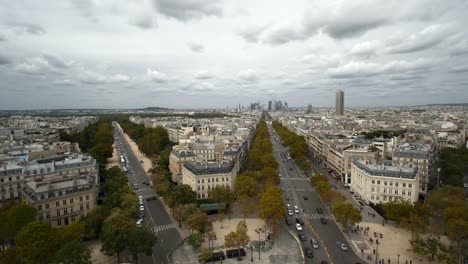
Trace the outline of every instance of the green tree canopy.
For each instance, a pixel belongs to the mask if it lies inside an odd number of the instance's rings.
[[[67,242],[61,246],[59,250],[54,255],[52,263],[57,264],[92,264],[91,257],[91,251],[82,241],[78,240],[72,240]]]
[[[120,210],[116,210],[105,220],[102,229],[101,237],[102,245],[101,251],[107,255],[111,256],[112,255],[117,254],[118,259],[120,262],[120,254],[127,246],[128,228],[132,227],[132,223],[128,217],[123,214]]]
[[[128,248],[132,254],[135,261],[138,263],[138,254],[143,253],[149,257],[152,253],[152,249],[156,242],[156,236],[152,232],[145,228],[132,227],[128,229],[127,242]]]
[[[57,237],[56,230],[51,227],[49,223],[43,222],[30,222],[23,227],[18,233],[16,237],[16,243],[18,252],[20,256],[24,257],[27,263],[38,264],[46,263],[50,263],[59,245]]]
[[[192,190],[192,189],[189,185],[185,184],[181,184],[174,186],[170,194],[171,198],[170,208],[171,207],[172,209],[175,205],[180,204],[186,204],[195,203],[196,201],[196,192]]]
[[[28,224],[36,220],[37,216],[37,209],[29,205],[24,203],[20,203],[11,207],[8,212],[7,220],[8,224],[8,227],[10,238],[14,238],[23,227]]]

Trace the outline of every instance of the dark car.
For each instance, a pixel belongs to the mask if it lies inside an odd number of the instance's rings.
[[[316,209],[319,214],[322,214],[323,212],[322,207],[321,209],[320,207]]]
[[[328,264],[328,262],[324,260],[323,261],[322,259],[321,264]]]
[[[305,200],[308,200],[308,196],[303,196],[304,201]]]
[[[286,221],[287,225],[292,225],[292,223],[290,219],[291,218],[286,217],[288,218],[285,218],[285,223]]]
[[[294,169],[291,167],[290,170],[291,171]]]
[[[289,201],[290,200],[288,196],[286,196],[285,199],[287,201]]]
[[[303,242],[307,241],[306,240],[306,239],[305,235],[301,234],[299,234],[299,239]]]
[[[294,219],[296,220],[296,223],[298,223],[302,225],[304,225],[304,221],[302,219],[298,218]]]
[[[320,220],[322,224],[327,224],[327,220],[326,219],[322,217]]]
[[[305,250],[306,256],[309,258],[313,258],[314,254],[313,256],[313,252],[312,248],[308,247],[306,247]]]

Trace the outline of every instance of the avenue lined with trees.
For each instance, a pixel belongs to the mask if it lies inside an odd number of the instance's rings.
[[[299,166],[302,170],[306,171],[310,170],[310,165],[307,159],[308,146],[306,141],[304,137],[293,132],[279,122],[277,121],[273,121],[272,124],[276,132],[280,135],[282,142],[283,146],[289,147],[289,152],[291,157]]]

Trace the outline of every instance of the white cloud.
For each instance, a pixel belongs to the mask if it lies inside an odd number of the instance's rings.
[[[356,44],[352,47],[350,51],[350,54],[357,57],[361,57],[368,58],[376,54],[379,44],[377,41],[367,41]]]
[[[200,19],[205,16],[221,16],[222,12],[222,2],[219,0],[153,0],[154,5],[158,12],[165,15],[176,19],[182,21],[186,22],[190,20],[195,20]]]
[[[203,71],[205,70],[201,71],[200,71],[195,74],[194,78],[196,79],[203,80],[207,79],[211,79],[215,77],[214,74],[208,71]]]
[[[151,70],[153,69],[149,68],[147,70],[147,76],[150,80],[161,83],[164,82],[165,82],[168,80],[167,75],[163,73],[156,70]]]
[[[449,69],[449,72],[452,73],[457,73],[468,72],[468,64],[463,65],[455,66],[454,66]]]
[[[411,34],[410,36],[397,40],[399,41],[392,40],[397,43],[389,44],[386,50],[389,53],[405,53],[416,52],[431,48],[435,46],[444,40],[449,33],[449,27],[446,25],[437,24],[435,25],[431,25],[425,28],[421,31],[417,33]]]
[[[130,78],[128,75],[120,74],[116,74],[109,77],[109,79],[110,82],[127,82],[131,79]]]
[[[34,57],[36,58],[30,58],[19,64],[14,68],[19,72],[26,74],[35,75],[43,75],[47,73],[50,69],[50,66],[47,61],[42,58],[38,57]]]
[[[191,51],[199,53],[204,51],[204,46],[201,44],[193,42],[190,42],[186,44],[188,45],[188,46]]]
[[[49,64],[57,68],[67,68],[71,67],[74,63],[74,61],[68,60],[65,59],[60,56],[53,54],[44,54],[43,57],[48,63]]]
[[[257,80],[258,78],[256,71],[251,69],[246,69],[248,70],[239,73],[239,75],[238,75],[241,80],[252,82]]]

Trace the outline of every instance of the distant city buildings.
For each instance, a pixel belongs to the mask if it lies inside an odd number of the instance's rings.
[[[335,111],[336,115],[344,115],[344,94],[343,90],[339,89],[336,91],[335,106]]]

